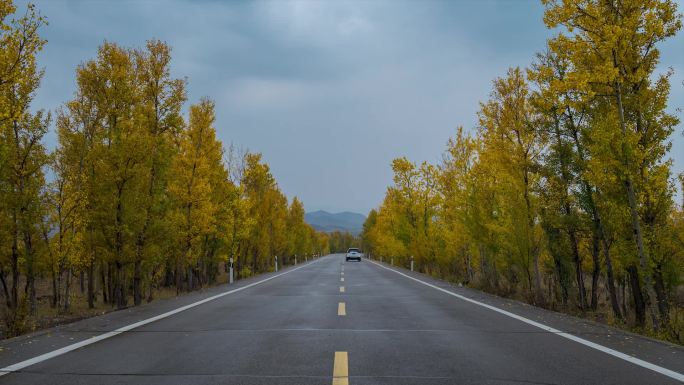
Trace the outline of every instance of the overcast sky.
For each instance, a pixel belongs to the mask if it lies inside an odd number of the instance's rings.
[[[74,70],[79,63],[95,57],[97,48],[104,40],[139,48],[150,38],[162,39],[173,47],[173,76],[189,78],[189,101],[195,103],[204,95],[216,100],[218,136],[226,146],[232,142],[264,156],[283,191],[290,197],[300,196],[308,211],[318,210],[366,212],[379,204],[392,177],[390,163],[393,158],[405,155],[412,160],[437,162],[458,125],[474,130],[479,102],[487,98],[493,78],[503,75],[509,66],[527,66],[551,34],[542,23],[543,8],[538,1],[338,1],[289,2],[147,1],[88,1],[35,0],[38,9],[50,22],[41,33],[49,41],[38,61],[46,70],[34,107],[54,110],[74,94]],[[669,109],[684,108],[684,40],[682,32],[662,46],[662,72],[671,66],[675,71]],[[675,172],[684,170],[684,140],[681,123],[672,139]],[[54,147],[55,135],[51,132],[47,144]],[[18,1],[22,10],[26,2]]]

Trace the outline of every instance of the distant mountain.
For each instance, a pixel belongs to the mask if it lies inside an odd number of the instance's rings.
[[[314,212],[306,213],[305,218],[306,222],[319,231],[330,232],[338,231],[351,233],[357,235],[361,233],[366,217],[362,214],[351,212],[331,213],[320,210]]]

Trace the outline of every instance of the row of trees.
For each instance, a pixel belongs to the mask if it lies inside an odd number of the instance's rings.
[[[671,135],[680,120],[666,111],[672,73],[653,74],[659,62],[658,43],[676,34],[682,21],[672,0],[638,0],[608,1],[586,0],[544,0],[546,26],[561,29],[528,69],[513,68],[495,81],[488,101],[481,103],[477,132],[470,134],[459,128],[439,164],[415,164],[402,157],[393,161],[394,181],[379,209],[371,211],[364,227],[363,241],[375,254],[408,258],[412,255],[423,271],[463,282],[504,295],[518,295],[538,305],[569,310],[598,311],[605,307],[615,321],[622,321],[684,341],[683,311],[675,296],[684,274],[684,213],[674,200],[677,183],[684,183],[684,177],[673,178],[668,153]]]
[[[185,117],[186,81],[170,76],[171,48],[162,41],[149,41],[144,49],[129,49],[107,41],[99,48],[97,57],[78,66],[76,73],[77,89],[73,98],[54,114],[58,143],[52,152],[42,143],[53,122],[50,112],[30,110],[43,73],[36,64],[36,55],[45,43],[38,34],[45,21],[31,5],[23,16],[13,19],[15,8],[10,0],[1,0],[0,11],[0,281],[9,333],[38,308],[37,281],[51,283],[50,305],[65,311],[70,310],[74,277],[80,277],[81,285],[87,285],[87,303],[92,308],[98,300],[122,308],[131,300],[136,306],[146,297],[151,301],[155,287],[175,287],[178,292],[195,289],[216,281],[221,268],[229,258],[234,258],[238,278],[270,270],[276,254],[285,265],[296,255],[304,257],[327,251],[327,236],[316,232],[304,222],[304,207],[296,197],[289,203],[260,154],[240,152],[232,146],[226,153],[215,133],[215,104],[207,98],[191,106]]]
[[[328,234],[329,238],[328,244],[330,252],[339,253],[346,253],[348,249],[354,247],[358,247],[360,243],[359,237],[347,231],[343,232],[339,231],[335,231]]]

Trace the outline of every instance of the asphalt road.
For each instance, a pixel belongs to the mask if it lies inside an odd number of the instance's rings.
[[[677,375],[684,373],[684,349],[586,321],[458,287],[417,274],[368,261],[345,263],[342,255],[333,255],[288,269],[206,291],[106,315],[0,343],[0,367],[7,372],[10,365],[33,359],[34,363],[0,377],[0,384],[393,384],[678,384]],[[184,306],[192,307],[125,331],[110,332]],[[536,322],[597,345],[592,347],[529,323]],[[650,370],[627,360],[632,356],[656,366]],[[623,359],[600,350],[608,348],[627,354]],[[60,355],[59,348],[71,350],[76,342],[86,345]],[[108,333],[104,339],[93,343],[87,339]],[[471,299],[478,304],[450,295],[443,290]],[[51,358],[34,358],[47,353]],[[660,373],[670,369],[670,377]],[[212,298],[199,306],[194,303]]]

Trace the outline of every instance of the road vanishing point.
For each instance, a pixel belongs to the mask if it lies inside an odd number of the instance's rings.
[[[684,348],[596,323],[460,287],[378,261],[344,262],[344,255],[335,254],[270,273],[175,298],[107,314],[0,342],[0,384],[165,384],[335,384],[636,384],[640,385],[677,384],[684,382]]]

